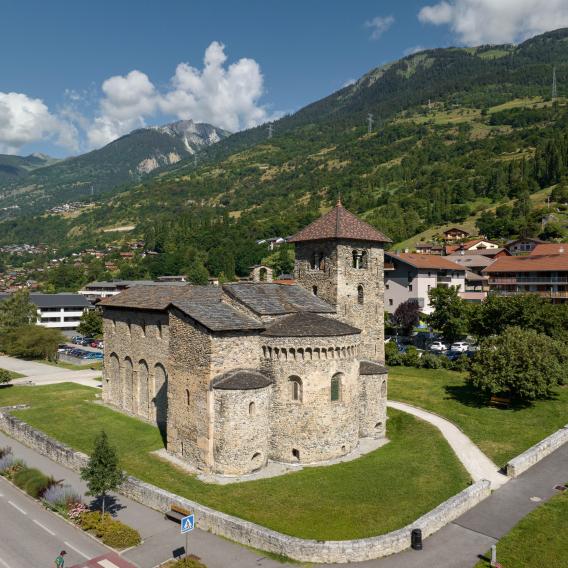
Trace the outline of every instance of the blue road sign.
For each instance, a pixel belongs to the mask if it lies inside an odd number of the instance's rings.
[[[194,528],[194,514],[192,514],[182,518],[181,523],[181,534],[183,534],[192,531]]]

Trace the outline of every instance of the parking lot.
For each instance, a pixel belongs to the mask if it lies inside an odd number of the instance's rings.
[[[89,338],[84,338],[80,336],[76,336],[71,339],[71,342],[60,345],[58,351],[60,360],[78,364],[85,364],[104,360],[104,351],[102,348],[104,345],[102,341]]]

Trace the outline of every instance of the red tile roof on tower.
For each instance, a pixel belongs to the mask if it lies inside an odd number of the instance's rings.
[[[289,242],[297,242],[334,239],[344,239],[388,243],[393,241],[367,223],[345,209],[339,200],[337,204],[332,210],[303,229],[289,239]]]

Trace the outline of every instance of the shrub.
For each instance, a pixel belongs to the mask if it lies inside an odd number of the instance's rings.
[[[402,362],[404,366],[413,367],[420,367],[420,357],[418,351],[415,347],[408,347],[402,358]]]
[[[117,549],[123,549],[138,545],[142,541],[139,533],[134,529],[113,518],[107,513],[103,515],[97,511],[89,511],[81,515],[80,525],[83,530],[94,533],[99,538],[108,546]]]
[[[208,568],[201,562],[199,557],[193,555],[189,555],[189,556],[178,560],[168,564],[168,568]]]
[[[80,502],[75,503],[68,503],[67,515],[73,522],[77,523],[81,522],[82,515],[86,513],[88,509],[86,505]]]
[[[47,476],[40,471],[34,468],[24,468],[16,473],[13,477],[13,481],[18,487],[22,489],[31,496],[37,498],[41,496],[45,490],[46,490],[56,482],[52,477]]]
[[[452,361],[450,361],[450,368],[455,371],[462,372],[469,370],[470,366],[470,360],[467,356],[462,354],[459,357]]]
[[[24,461],[18,458],[14,458],[12,454],[9,454],[3,457],[1,463],[6,463],[5,468],[0,467],[0,474],[4,475],[10,479],[11,479],[20,471],[27,467]]]
[[[47,505],[56,508],[67,508],[68,505],[72,504],[81,503],[81,496],[69,485],[63,485],[55,484],[48,488],[43,494],[42,499]]]
[[[397,347],[395,343],[390,342],[385,345],[385,361],[388,366],[397,366],[402,365],[402,354],[400,354]]]
[[[438,369],[442,367],[443,363],[440,356],[436,356],[435,354],[431,353],[424,353],[420,360],[420,366],[427,369]]]
[[[6,456],[7,455],[12,454],[12,450],[11,447],[8,446],[0,448],[0,459]]]
[[[500,335],[483,340],[471,364],[469,381],[476,387],[490,394],[504,394],[524,400],[531,400],[552,395],[556,386],[563,384],[565,375],[568,371],[568,349],[565,344],[533,330],[516,327],[509,327]]]
[[[0,475],[7,475],[7,473],[10,469],[16,460],[14,456],[11,454],[6,454],[1,457],[0,458]]]

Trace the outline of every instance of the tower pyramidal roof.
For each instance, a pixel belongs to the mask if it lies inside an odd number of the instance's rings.
[[[342,239],[353,240],[388,243],[392,241],[382,233],[344,208],[340,200],[338,200],[337,204],[332,210],[303,229],[290,238],[289,243],[320,240]]]

